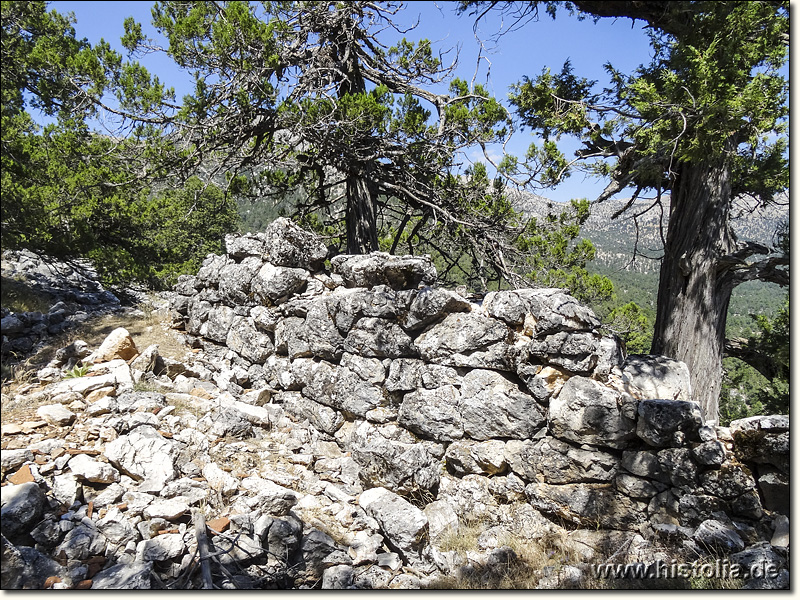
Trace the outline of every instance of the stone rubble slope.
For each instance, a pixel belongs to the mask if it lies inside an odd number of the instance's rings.
[[[84,377],[62,378],[67,362],[52,367],[25,399],[41,401],[37,422],[4,425],[2,457],[2,588],[202,588],[196,524],[209,534],[213,585],[222,588],[414,588],[434,586],[445,578],[493,571],[517,558],[509,539],[535,544],[558,536],[579,561],[556,573],[542,569],[539,587],[583,586],[591,567],[612,555],[617,563],[726,558],[747,565],[759,560],[773,564],[780,577],[748,579],[745,588],[788,587],[788,416],[753,417],[724,428],[703,424],[684,364],[659,356],[626,356],[615,338],[603,334],[596,316],[561,289],[491,291],[478,301],[436,286],[436,269],[428,257],[336,256],[325,270],[325,244],[285,219],[278,219],[263,233],[228,237],[226,256],[209,256],[196,276],[182,276],[172,300],[173,322],[193,349],[183,362],[161,358],[156,346],[139,350],[124,330],[114,332],[99,350],[79,349],[90,369]],[[483,524],[475,548],[464,553],[449,549],[448,541],[470,522]]]
[[[0,329],[2,336],[0,351],[4,360],[29,355],[50,338],[76,327],[94,315],[123,311],[119,298],[98,283],[96,270],[84,261],[75,261],[69,264],[25,250],[15,251],[8,250],[3,252],[0,270],[4,279],[23,281],[43,297],[51,298],[52,304],[46,313],[36,311],[14,312],[4,307],[0,310]]]

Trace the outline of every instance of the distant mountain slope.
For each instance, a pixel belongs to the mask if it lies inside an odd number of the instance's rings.
[[[588,266],[590,270],[609,277],[614,283],[619,303],[636,302],[654,319],[660,260],[663,250],[660,231],[663,220],[665,236],[668,219],[669,201],[668,196],[663,203],[663,212],[657,207],[643,214],[653,204],[653,200],[639,200],[615,219],[610,218],[628,204],[628,199],[612,200],[593,206],[591,215],[582,229],[581,237],[591,240],[597,249],[595,261]],[[728,335],[746,335],[752,328],[751,314],[761,313],[774,314],[784,302],[785,290],[776,285],[757,281],[751,281],[737,287],[732,296],[728,318]],[[775,243],[774,237],[778,225],[789,218],[788,195],[779,199],[775,205],[760,208],[755,201],[738,200],[734,206],[732,224],[739,239],[760,242],[772,247]],[[542,196],[511,190],[509,194],[514,207],[528,215],[542,217],[551,209],[560,210],[563,206]],[[634,246],[640,256],[632,263]]]
[[[663,251],[661,236],[662,224],[665,236],[669,209],[669,196],[662,200],[663,207],[653,206],[654,200],[638,200],[616,218],[611,218],[626,206],[628,199],[612,199],[593,205],[591,215],[582,229],[582,235],[592,241],[597,248],[596,267],[630,270],[641,272],[657,272],[660,265],[658,260],[637,259],[635,263],[631,264],[634,248],[644,257],[659,259]],[[742,240],[756,241],[769,245],[774,245],[774,235],[779,223],[789,217],[788,196],[784,196],[777,204],[758,208],[756,201],[738,200],[734,206],[732,223],[736,235]],[[529,193],[513,191],[510,196],[515,207],[532,216],[546,215],[551,205],[557,211],[560,206],[544,197]]]

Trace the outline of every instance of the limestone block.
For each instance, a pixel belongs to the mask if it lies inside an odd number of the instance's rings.
[[[421,437],[438,441],[452,441],[462,438],[464,434],[464,429],[458,404],[460,399],[459,391],[453,386],[446,386],[433,390],[422,389],[405,395],[398,414],[398,423]]]
[[[461,398],[458,408],[463,424],[465,436],[478,440],[487,440],[493,438],[506,438],[525,439],[531,437],[545,422],[544,410],[533,397],[521,390],[518,385],[504,375],[495,371],[480,369],[469,371],[463,378],[460,392]]]
[[[399,550],[405,558],[412,557],[419,554],[425,542],[423,534],[428,525],[428,519],[422,511],[398,495],[384,488],[377,487],[365,491],[359,497],[359,505],[373,518],[377,521],[383,534],[393,546]]]
[[[685,441],[699,441],[699,430],[703,423],[702,414],[698,404],[691,401],[655,399],[639,400],[638,409],[637,436],[653,447],[682,446]]]
[[[621,449],[626,447],[635,436],[636,401],[628,395],[603,386],[598,381],[576,375],[568,380],[557,397],[550,402],[548,421],[551,434],[570,442]]]
[[[430,285],[435,283],[437,275],[435,267],[429,256],[393,256],[383,252],[375,252],[365,255],[340,255],[330,259],[332,272],[342,277],[344,284],[348,287],[374,287],[378,285],[386,285],[395,290],[404,290],[417,288],[419,284]]]
[[[277,266],[299,267],[310,271],[316,271],[320,269],[328,254],[328,249],[322,240],[314,234],[306,231],[290,220],[284,217],[280,217],[272,222],[263,232],[264,244],[263,259]]]
[[[689,370],[684,362],[658,355],[629,355],[623,364],[622,375],[624,389],[636,399],[664,399],[690,401],[692,397]]]
[[[138,353],[136,346],[128,331],[124,328],[120,327],[112,331],[105,339],[97,350],[87,357],[86,362],[91,363],[96,363],[107,362],[116,359],[121,359],[127,361],[135,357]]]

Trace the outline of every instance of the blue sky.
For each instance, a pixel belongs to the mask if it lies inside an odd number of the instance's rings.
[[[555,21],[543,14],[539,20],[502,36],[495,43],[488,40],[507,25],[495,16],[481,22],[477,33],[485,41],[484,58],[481,62],[475,82],[487,85],[490,92],[503,102],[507,100],[509,86],[521,80],[524,75],[534,77],[545,67],[560,71],[565,59],[571,59],[576,75],[607,83],[603,66],[607,61],[623,72],[629,72],[650,58],[649,42],[640,22],[633,24],[629,19],[603,20],[595,24],[590,20],[580,22],[566,14],[560,14]],[[419,27],[405,35],[411,40],[429,38],[436,49],[458,48],[458,67],[455,75],[470,81],[476,73],[480,46],[473,31],[474,19],[466,15],[456,16],[454,2],[409,2],[396,21],[409,26],[419,19]],[[86,38],[93,44],[103,38],[118,50],[123,51],[119,41],[124,32],[123,20],[130,15],[144,25],[146,34],[158,40],[157,34],[150,24],[151,1],[52,1],[47,6],[62,13],[73,12],[76,19],[75,27],[78,38]],[[555,189],[540,193],[559,202],[580,197],[595,198],[606,184],[601,181],[585,179],[577,173]],[[190,78],[178,70],[166,56],[151,55],[139,59],[145,66],[168,84],[175,87],[178,99],[190,90]],[[516,133],[505,149],[521,158],[534,137],[529,132],[522,131]],[[569,157],[577,146],[565,145],[565,150]],[[467,156],[470,160],[480,160],[479,152]],[[500,148],[493,151],[499,157]]]

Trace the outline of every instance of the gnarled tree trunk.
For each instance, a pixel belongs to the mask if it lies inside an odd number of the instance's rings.
[[[705,419],[717,421],[722,378],[722,363],[728,305],[734,284],[720,270],[720,258],[729,254],[736,244],[728,220],[731,198],[730,169],[723,159],[716,163],[680,163],[672,191],[669,226],[661,269],[652,352],[672,357],[685,362],[691,374],[693,397],[700,405]]]
[[[377,223],[374,197],[368,177],[360,174],[349,176],[346,183],[346,203],[347,254],[365,254],[378,250]]]

